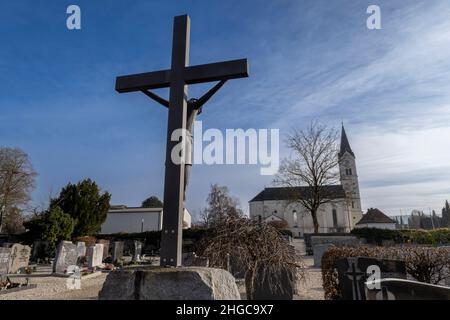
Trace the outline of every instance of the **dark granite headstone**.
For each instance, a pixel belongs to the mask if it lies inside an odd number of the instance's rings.
[[[352,257],[348,258],[344,258],[337,261],[336,266],[338,274],[339,283],[343,300],[366,300],[365,291],[365,283],[370,275],[372,277],[372,266],[378,266],[381,274],[380,275],[381,279],[386,278],[393,278],[406,279],[406,269],[404,261],[379,259],[362,257]]]
[[[35,261],[38,259],[43,259],[49,256],[49,245],[48,241],[35,241],[32,246],[32,251],[31,260]]]
[[[273,273],[266,274],[266,276],[263,276],[263,271],[261,267],[257,273],[252,295],[252,300],[292,300],[295,292],[296,279],[295,274],[285,269],[280,271],[280,273],[276,275]]]
[[[229,262],[228,271],[237,279],[244,279],[247,271],[246,265],[239,256],[234,255],[230,255],[229,258]]]
[[[183,253],[182,260],[183,266],[190,267],[194,266],[199,267],[207,267],[209,266],[209,262],[208,258],[204,257],[200,257],[198,256],[193,252],[186,252],[188,253]]]
[[[124,242],[120,241],[115,241],[117,242],[113,242],[112,251],[112,260],[113,262],[117,262],[119,259],[123,257],[124,251]]]
[[[450,301],[450,287],[429,284],[420,282],[401,279],[382,279],[375,282],[378,284],[378,288],[373,288],[373,284],[371,283],[366,284],[365,293],[368,300],[445,300]],[[371,288],[368,287],[372,284]]]

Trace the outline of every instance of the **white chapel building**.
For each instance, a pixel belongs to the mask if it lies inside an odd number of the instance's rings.
[[[341,184],[325,186],[323,192],[329,196],[330,201],[320,206],[317,214],[319,225],[319,233],[342,232],[348,232],[353,229],[362,217],[361,201],[359,189],[359,185],[356,166],[356,158],[350,146],[344,127],[342,126],[341,140],[340,145],[340,151],[337,156],[339,161],[340,180]],[[266,188],[249,201],[249,206],[250,218],[257,219],[267,222],[274,221],[286,221],[291,231],[295,237],[301,237],[306,233],[314,233],[314,228],[312,218],[309,212],[299,203],[288,202],[289,198],[293,191],[287,187]],[[307,196],[310,194],[309,187],[298,186],[294,192]]]
[[[123,205],[119,205],[117,206],[112,206],[108,212],[105,222],[101,225],[101,234],[128,233],[137,233],[149,231],[157,231],[162,230],[163,216],[163,208],[128,207]],[[187,209],[184,209],[183,224],[183,228],[191,228],[191,216]]]

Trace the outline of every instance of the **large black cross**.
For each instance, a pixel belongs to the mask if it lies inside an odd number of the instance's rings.
[[[174,17],[172,57],[172,69],[153,72],[116,77],[116,89],[119,93],[123,93],[170,87],[166,153],[164,193],[163,224],[162,229],[160,266],[181,266],[182,236],[182,227],[184,212],[184,166],[173,162],[171,157],[172,151],[180,142],[171,140],[173,130],[186,129],[187,103],[187,85],[248,77],[248,63],[246,59],[192,66],[188,66],[189,62],[190,18],[186,15]]]

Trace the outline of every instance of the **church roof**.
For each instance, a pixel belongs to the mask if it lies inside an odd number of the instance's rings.
[[[366,214],[364,214],[360,221],[355,224],[359,225],[361,224],[378,223],[396,223],[396,221],[392,219],[376,208],[369,208]]]
[[[249,202],[265,201],[276,200],[289,200],[300,196],[304,198],[311,196],[312,192],[311,187],[305,186],[301,186],[299,187],[278,187],[266,188],[257,195],[251,200]],[[329,185],[327,186],[323,186],[323,193],[326,198],[333,199],[338,199],[346,197],[345,192],[342,185]]]
[[[346,152],[350,153],[354,158],[355,156],[350,146],[345,130],[344,126],[342,124],[341,140],[340,147],[340,151],[338,155],[340,159],[345,153]]]

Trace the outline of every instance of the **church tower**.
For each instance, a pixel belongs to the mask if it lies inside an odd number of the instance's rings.
[[[361,219],[362,215],[361,203],[358,178],[356,166],[356,158],[351,148],[343,124],[342,126],[340,150],[338,157],[341,183],[347,195],[347,204],[349,216],[349,227],[353,228],[356,223]]]

